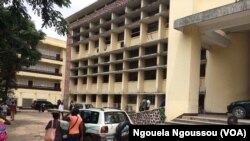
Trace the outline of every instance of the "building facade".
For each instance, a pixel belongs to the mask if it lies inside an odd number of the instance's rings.
[[[68,37],[67,49],[71,56],[70,63],[70,69],[67,74],[70,81],[65,92],[69,99],[79,102],[91,103],[98,107],[118,107],[123,109],[130,108],[134,111],[138,111],[141,100],[146,96],[150,98],[152,103],[150,108],[158,108],[162,99],[166,99],[166,110],[167,120],[171,120],[183,114],[188,113],[196,114],[200,112],[219,113],[227,113],[226,107],[231,101],[249,98],[249,49],[248,16],[250,1],[248,0],[237,1],[233,0],[184,0],[103,0],[98,1],[67,18],[72,35]]]
[[[17,73],[17,88],[14,92],[15,94],[14,96],[17,100],[17,105],[21,107],[30,107],[32,102],[35,100],[46,100],[56,104],[58,99],[63,99],[64,81],[65,67],[66,59],[66,42],[64,41],[48,37],[47,37],[39,43],[37,48],[40,52],[42,54],[41,59],[36,65],[27,67],[23,67],[21,71]]]

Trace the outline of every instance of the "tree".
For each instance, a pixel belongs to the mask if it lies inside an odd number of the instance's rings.
[[[21,70],[23,66],[35,65],[42,55],[39,52],[36,47],[40,40],[44,38],[45,34],[41,31],[37,31],[34,24],[31,20],[23,3],[23,0],[4,0],[0,2],[0,93],[3,100],[7,99],[9,94],[11,94],[11,90],[16,87],[16,73]],[[54,5],[61,7],[65,6],[69,8],[70,0],[26,0],[27,4],[31,5],[36,13],[42,17],[43,21],[43,26],[48,27],[55,26],[58,34],[64,35],[67,33],[67,29],[66,22],[63,18],[60,12],[54,10]]]

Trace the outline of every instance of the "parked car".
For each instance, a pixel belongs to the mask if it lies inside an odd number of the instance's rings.
[[[95,107],[91,104],[81,103],[75,103],[73,107],[75,108],[82,109],[86,109],[93,108]]]
[[[247,118],[245,117],[250,116],[250,100],[246,100],[244,101],[237,101],[233,102],[229,105],[228,105],[227,109],[229,113],[231,113],[238,118]]]
[[[104,108],[92,108],[88,109],[84,109],[80,110],[80,114],[83,119],[85,123],[86,130],[85,131],[85,141],[103,141],[101,140],[110,141],[114,141],[118,139],[115,139],[116,135],[117,127],[121,123],[125,121],[129,123],[132,123],[131,119],[129,117],[125,111],[120,110],[116,109]]]
[[[48,101],[44,100],[40,100],[38,101],[34,101],[31,106],[33,109],[39,110],[39,109],[41,106],[41,104],[45,104],[45,109],[50,109],[57,108],[57,105],[55,105]]]

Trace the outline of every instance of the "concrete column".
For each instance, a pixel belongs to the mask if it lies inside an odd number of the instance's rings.
[[[136,109],[134,110],[137,112],[139,112],[139,107],[141,102],[143,98],[143,95],[137,95]]]
[[[145,42],[147,39],[147,24],[145,23],[141,23],[140,26],[140,39],[141,43]]]
[[[250,56],[249,58],[250,50],[250,36],[248,32],[243,32],[241,33],[234,33],[230,34],[231,43],[229,47],[227,48],[216,47],[212,47],[208,50],[207,59],[206,77],[205,82],[206,86],[205,107],[205,112],[219,113],[223,113],[227,112],[227,105],[234,101],[239,100],[245,100],[250,98],[250,72],[249,74],[250,68]]]
[[[199,76],[200,66],[200,55],[201,43],[200,34],[197,27],[189,27],[184,29],[183,33],[179,33],[175,34],[176,31],[170,32],[169,44],[168,63],[167,81],[166,98],[167,107],[166,110],[167,120],[169,121],[185,113],[198,113],[198,104],[199,84],[200,80]],[[174,42],[179,39],[179,42]]]
[[[128,99],[128,95],[124,94],[121,96],[121,109],[124,110],[125,110],[128,103],[127,101]]]
[[[102,108],[102,95],[96,95],[96,107],[98,108]]]
[[[193,26],[187,27],[183,31],[179,31],[175,30],[173,26],[176,19],[189,15],[194,13],[195,9],[194,8],[195,0],[189,0],[185,1],[181,0],[170,1],[170,13],[169,24],[168,57],[168,69],[167,73],[166,96],[166,111],[165,111],[167,118],[166,120],[169,121],[185,113],[198,113],[198,102],[199,86],[200,78],[199,80],[200,62],[200,55],[201,41],[200,34],[197,28]]]
[[[108,106],[106,107],[114,107],[114,95],[108,95]]]
[[[86,95],[86,102],[87,104],[91,104],[91,95]]]
[[[155,95],[155,108],[159,108],[160,105],[162,100],[162,96],[160,95]]]

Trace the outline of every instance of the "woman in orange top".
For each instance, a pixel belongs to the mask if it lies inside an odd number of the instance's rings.
[[[68,116],[66,120],[70,121],[69,122],[69,128],[68,141],[83,141],[83,131],[82,133],[83,127],[83,121],[81,117],[79,115],[78,117],[79,110],[76,108],[75,108],[71,111],[71,115]]]

